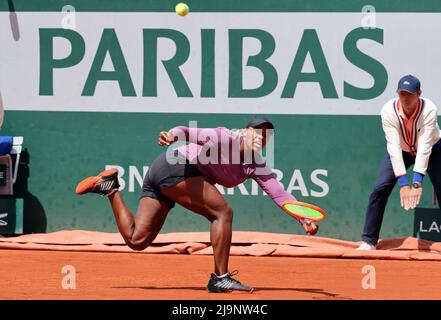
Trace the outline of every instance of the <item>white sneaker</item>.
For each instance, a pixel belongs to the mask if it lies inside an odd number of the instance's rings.
[[[365,242],[363,242],[356,250],[364,251],[365,250],[376,250],[376,246],[370,244]]]

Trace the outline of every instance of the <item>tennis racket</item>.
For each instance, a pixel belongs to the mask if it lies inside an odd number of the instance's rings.
[[[308,219],[312,221],[320,221],[326,218],[326,212],[322,209],[314,205],[302,202],[290,200],[282,202],[282,209],[288,214],[298,219]]]

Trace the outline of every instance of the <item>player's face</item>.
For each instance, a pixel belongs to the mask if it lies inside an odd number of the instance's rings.
[[[416,109],[417,103],[421,93],[420,91],[413,94],[406,91],[399,91],[399,94],[398,92],[400,102],[404,107],[409,109],[415,107]]]
[[[259,151],[263,149],[267,144],[273,133],[273,130],[269,128],[269,124],[263,124],[254,128],[252,127],[247,128],[247,133],[246,142],[249,147],[254,151]]]

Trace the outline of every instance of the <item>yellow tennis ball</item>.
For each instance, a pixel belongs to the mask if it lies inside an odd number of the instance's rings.
[[[178,3],[175,8],[176,13],[181,16],[184,16],[188,14],[189,12],[189,8],[187,4],[183,3]]]

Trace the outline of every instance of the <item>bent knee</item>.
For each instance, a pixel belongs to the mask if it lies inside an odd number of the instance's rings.
[[[233,218],[233,209],[228,205],[227,205],[216,213],[216,216],[217,220],[221,220],[225,222],[232,222]]]
[[[137,251],[141,251],[147,248],[148,246],[149,245],[139,244],[141,245],[129,244],[128,245],[132,250]]]
[[[137,251],[141,251],[145,249],[149,246],[151,242],[143,241],[129,240],[125,242],[127,243],[125,244],[129,245],[127,246],[133,250]]]

